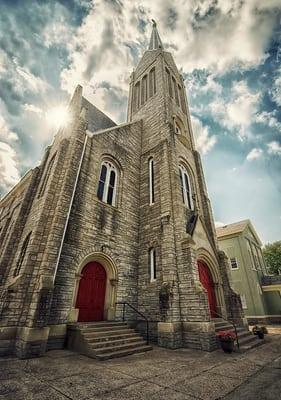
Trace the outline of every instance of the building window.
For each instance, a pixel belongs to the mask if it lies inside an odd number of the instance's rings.
[[[148,96],[147,83],[148,85],[147,76],[146,74],[142,79],[141,84],[141,104],[144,104],[147,100]]]
[[[148,163],[149,165],[149,203],[152,204],[153,204],[155,200],[154,187],[154,162],[153,158],[150,158]]]
[[[38,198],[39,197],[41,197],[43,195],[47,185],[49,179],[53,168],[56,155],[56,153],[55,153],[49,162],[47,168],[43,177],[43,178],[39,192]]]
[[[262,268],[261,259],[260,261],[259,253],[259,249],[255,244],[254,247],[255,260],[257,268],[261,270]]]
[[[180,85],[178,85],[178,92],[179,96],[180,106],[183,112],[185,113],[185,101],[183,91]]]
[[[238,269],[238,265],[236,257],[231,257],[233,258],[230,258],[231,269],[234,270],[234,269]]]
[[[248,253],[250,261],[250,266],[252,269],[256,269],[254,267],[254,261],[251,247],[250,243],[248,239],[246,239]]]
[[[149,97],[152,97],[155,93],[156,95],[156,87],[155,72],[155,68],[154,68],[150,70],[149,75]]]
[[[169,96],[172,97],[173,97],[172,84],[171,80],[171,76],[169,71],[166,67],[166,69],[167,85],[169,93]]]
[[[182,133],[182,132],[181,128],[177,122],[175,122],[175,132],[177,135],[181,135]]]
[[[134,91],[134,109],[137,110],[139,108],[140,104],[140,82],[138,82],[135,84]]]
[[[172,77],[174,92],[174,97],[176,101],[176,103],[178,106],[178,107],[180,106],[179,101],[179,96],[178,92],[177,85],[176,81],[174,77]]]
[[[247,309],[247,307],[246,296],[244,294],[240,294],[241,301],[242,307],[243,309]]]
[[[186,168],[181,165],[179,169],[180,177],[181,190],[182,190],[183,203],[190,209],[193,209],[193,204],[192,195],[191,184],[189,174],[188,175]]]
[[[108,161],[104,161],[102,164],[97,194],[98,199],[104,202],[114,206],[116,205],[116,201],[117,179],[117,169],[112,163]]]
[[[14,277],[18,276],[20,273],[21,268],[25,257],[27,248],[30,240],[31,235],[31,231],[27,236],[23,243],[21,250],[16,266],[14,273]]]
[[[259,283],[257,283],[257,289],[259,294],[262,295],[263,294],[262,289]]]
[[[150,248],[149,252],[149,256],[150,274],[150,282],[152,282],[156,280],[156,253],[155,248]]]

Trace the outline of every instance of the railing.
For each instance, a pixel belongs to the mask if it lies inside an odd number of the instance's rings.
[[[262,277],[261,280],[262,285],[266,286],[267,285],[273,285],[280,284],[281,282],[281,275],[266,275]]]
[[[233,325],[235,333],[237,346],[239,350],[240,347],[238,338],[236,325],[232,322],[228,320],[221,315],[214,311],[211,311],[214,313],[219,317],[221,318],[232,325]]]
[[[122,310],[122,317],[123,323],[125,320],[126,306],[127,306],[133,310],[133,311],[139,315],[145,320],[146,324],[146,343],[149,344],[149,321],[147,317],[139,311],[133,306],[130,304],[126,302],[117,302],[114,304],[119,305],[123,305]]]

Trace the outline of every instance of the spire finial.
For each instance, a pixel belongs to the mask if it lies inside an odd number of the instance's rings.
[[[152,21],[152,32],[149,46],[148,50],[158,50],[159,48],[162,49],[163,47],[159,34],[157,28],[157,24],[155,20],[153,18]]]

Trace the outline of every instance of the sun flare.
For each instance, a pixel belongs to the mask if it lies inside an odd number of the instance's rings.
[[[50,125],[51,125],[57,128],[64,126],[68,123],[69,123],[71,119],[70,114],[67,108],[63,106],[58,106],[50,109],[45,113],[46,119]]]

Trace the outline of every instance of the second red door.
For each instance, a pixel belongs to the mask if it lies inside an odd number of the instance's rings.
[[[82,273],[82,277],[80,281],[77,298],[76,306],[79,310],[78,321],[81,322],[100,321],[104,319],[104,304],[105,300],[106,280],[106,272],[104,268],[100,263],[96,262],[90,262],[83,268]]]
[[[216,312],[216,298],[215,293],[214,284],[211,273],[208,267],[204,262],[200,261],[198,261],[199,279],[203,286],[207,291],[208,297],[209,306],[211,315],[213,318],[217,317]]]

